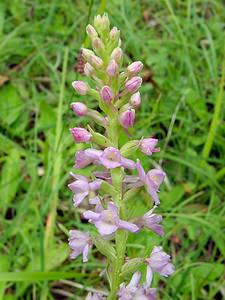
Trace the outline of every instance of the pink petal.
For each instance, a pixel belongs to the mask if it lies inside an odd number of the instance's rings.
[[[83,192],[85,193],[78,193],[74,194],[73,201],[75,207],[79,206],[79,205],[85,198],[88,194],[88,192]]]

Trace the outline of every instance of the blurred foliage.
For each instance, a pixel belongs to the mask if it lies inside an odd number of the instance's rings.
[[[89,287],[104,289],[107,281],[99,275],[104,267],[103,257],[93,248],[89,262],[83,265],[80,258],[71,262],[68,258],[69,249],[66,244],[68,230],[75,228],[93,228],[82,221],[72,205],[72,196],[66,186],[69,180],[68,175],[73,166],[74,153],[83,146],[74,144],[67,129],[72,126],[87,123],[87,119],[76,118],[70,110],[70,102],[84,99],[76,95],[71,87],[71,82],[82,77],[76,70],[77,58],[85,36],[85,25],[98,12],[99,1],[21,0],[2,0],[0,5],[0,175],[0,299],[83,299]],[[162,245],[172,256],[177,272],[165,281],[156,277],[153,284],[159,288],[159,299],[208,299],[224,299],[225,291],[223,287],[225,246],[224,223],[225,218],[224,199],[225,165],[224,78],[224,26],[225,10],[222,1],[208,0],[165,0],[161,1],[151,0],[113,0],[107,2],[106,9],[113,24],[121,29],[126,65],[132,60],[140,60],[144,63],[142,95],[142,106],[137,114],[137,123],[131,134],[136,138],[144,136],[156,136],[160,141],[161,152],[149,158],[139,153],[146,169],[159,165],[166,170],[168,178],[160,193],[161,204],[160,211],[164,215],[165,236],[162,240],[150,232],[144,231],[137,236],[129,236],[128,256],[134,257],[149,254],[154,244]],[[149,198],[143,190],[131,204],[135,214],[142,214],[149,205]],[[96,105],[92,98],[85,98],[85,102],[92,108]]]

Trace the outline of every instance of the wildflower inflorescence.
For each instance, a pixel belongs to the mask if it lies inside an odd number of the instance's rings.
[[[107,298],[101,294],[88,294],[86,299],[92,300],[96,299],[111,299],[130,300],[134,299],[151,300],[156,299],[156,289],[151,288],[152,277],[154,272],[166,277],[174,272],[174,267],[170,261],[170,256],[163,252],[162,247],[154,246],[149,258],[141,258],[125,259],[128,233],[136,234],[146,227],[161,237],[165,233],[161,224],[162,216],[154,213],[160,203],[158,196],[159,188],[165,177],[165,173],[160,169],[152,169],[146,173],[138,158],[135,162],[131,159],[138,150],[149,156],[160,150],[157,146],[158,140],[150,137],[139,140],[130,140],[122,146],[120,138],[121,129],[129,136],[129,128],[133,127],[135,120],[135,112],[141,104],[141,97],[139,92],[142,82],[140,75],[143,65],[140,61],[133,62],[122,72],[123,52],[121,48],[120,31],[114,26],[110,31],[110,24],[107,15],[98,15],[94,20],[94,26],[88,25],[86,30],[92,44],[93,51],[89,49],[82,49],[82,54],[85,61],[84,73],[92,80],[92,85],[82,81],[75,81],[71,84],[79,95],[89,95],[98,101],[101,112],[88,108],[86,104],[79,102],[72,103],[71,108],[78,117],[86,116],[90,118],[103,128],[102,133],[95,132],[89,125],[87,129],[77,127],[69,129],[76,143],[96,144],[95,148],[88,146],[83,150],[78,151],[75,156],[75,169],[81,169],[94,164],[97,170],[92,173],[91,179],[84,176],[71,173],[73,180],[67,187],[74,193],[73,202],[75,207],[81,206],[83,201],[89,202],[89,209],[83,213],[83,218],[96,227],[96,231],[90,233],[77,230],[70,230],[69,245],[72,249],[71,256],[72,260],[82,253],[84,263],[88,260],[88,253],[94,245],[108,260],[106,270],[110,288]],[[144,186],[154,206],[142,216],[129,220],[129,211],[128,202]],[[140,284],[142,274],[137,270],[145,264],[146,275],[144,283]],[[125,284],[126,277],[131,277],[130,283]]]

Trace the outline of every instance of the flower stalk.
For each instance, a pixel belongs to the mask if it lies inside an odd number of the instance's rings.
[[[101,112],[88,108],[87,103],[73,102],[71,107],[77,117],[85,116],[90,118],[103,128],[104,132],[97,132],[88,125],[87,129],[76,127],[70,129],[75,143],[83,143],[84,149],[77,152],[75,156],[75,169],[82,169],[91,164],[96,166],[97,171],[92,173],[90,177],[72,174],[73,180],[68,186],[74,194],[73,201],[75,207],[82,206],[84,202],[90,208],[83,213],[83,218],[95,226],[95,232],[88,232],[84,233],[76,229],[70,231],[69,244],[72,250],[71,256],[72,260],[81,254],[85,263],[88,259],[89,252],[94,245],[107,259],[107,271],[110,289],[106,298],[100,294],[88,294],[86,300],[133,300],[141,299],[156,300],[156,290],[150,287],[154,271],[163,276],[167,276],[173,273],[174,267],[170,262],[170,258],[159,246],[154,246],[149,258],[143,257],[132,258],[125,261],[128,234],[136,234],[145,228],[163,237],[164,232],[161,223],[162,217],[154,212],[158,207],[160,203],[158,196],[159,188],[165,177],[165,173],[158,169],[152,169],[146,173],[137,156],[136,162],[130,159],[140,151],[149,156],[161,150],[156,147],[158,140],[151,137],[139,140],[131,140],[121,146],[120,134],[122,130],[130,137],[129,129],[135,124],[135,112],[141,104],[140,88],[142,83],[140,75],[143,65],[140,61],[131,63],[126,69],[122,70],[123,53],[121,48],[120,31],[114,26],[110,31],[110,22],[106,14],[95,17],[94,26],[88,25],[87,30],[94,52],[90,49],[83,49],[83,57],[86,61],[85,74],[93,81],[89,84],[83,81],[74,81],[72,85],[76,92],[82,96],[90,95],[97,101]],[[152,209],[141,216],[136,216],[133,220],[128,219],[129,213],[128,202],[132,200],[144,186],[153,204]],[[146,266],[146,279],[144,284],[140,286],[141,274],[138,270],[144,265]],[[129,284],[124,283],[128,275],[133,275]],[[96,145],[95,148],[88,148],[90,143]]]

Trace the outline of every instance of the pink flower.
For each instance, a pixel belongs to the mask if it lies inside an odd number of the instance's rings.
[[[74,112],[77,116],[82,116],[86,115],[86,114],[88,110],[87,106],[84,104],[80,102],[73,102],[71,105],[71,107]]]
[[[70,256],[71,260],[75,258],[82,253],[83,253],[83,262],[87,262],[88,260],[88,253],[90,249],[92,244],[90,235],[88,233],[84,233],[80,231],[76,230],[72,230],[68,232],[70,236],[68,240],[69,241],[69,245],[72,250],[72,252]]]
[[[101,235],[104,236],[109,235],[113,233],[118,229],[124,229],[129,231],[134,232],[138,231],[139,229],[136,225],[126,221],[122,220],[121,221],[118,214],[118,210],[117,208],[113,202],[109,202],[108,205],[107,209],[103,210],[99,213],[98,213],[91,211],[87,211],[83,213],[84,218],[88,219],[90,223],[94,224]]]
[[[97,293],[92,293],[90,291],[85,299],[86,300],[104,300],[107,299],[103,296]]]
[[[107,74],[112,77],[116,75],[118,72],[118,65],[114,59],[112,59],[109,63],[109,64],[106,71],[107,71]]]
[[[109,103],[113,100],[113,94],[111,88],[109,86],[105,86],[101,89],[100,94],[101,98],[104,102]]]
[[[156,207],[156,205],[154,208],[150,210],[146,213],[145,213],[143,217],[139,218],[137,222],[136,223],[140,228],[145,227],[146,227],[153,231],[157,234],[161,236],[165,235],[164,234],[163,226],[158,224],[162,221],[162,216],[157,214],[154,214],[153,212]]]
[[[174,270],[174,266],[171,262],[170,264],[170,256],[164,252],[162,251],[162,247],[160,247],[154,246],[154,247],[150,255],[150,258],[146,260],[147,264],[147,271],[146,280],[147,282],[151,282],[152,280],[152,275],[153,277],[152,271],[153,271],[161,275],[162,276],[168,277],[170,275],[176,270]]]
[[[125,83],[125,87],[128,92],[131,93],[135,93],[140,87],[142,83],[142,78],[140,77],[133,77]]]
[[[109,148],[105,148],[102,154],[99,158],[100,162],[105,168],[110,169],[111,169],[119,167],[123,167],[129,169],[133,169],[135,168],[135,164],[133,161],[122,157],[119,150],[113,147],[107,147]]]
[[[88,84],[82,81],[74,81],[72,84],[73,88],[77,91],[78,94],[82,95],[86,95],[88,92],[90,88],[89,88]]]
[[[131,127],[133,127],[135,119],[135,111],[134,109],[131,109],[127,110],[121,113],[119,117],[120,124],[125,128],[127,129]]]
[[[150,288],[150,283],[145,283],[144,285],[140,285],[139,283],[141,278],[141,274],[140,272],[136,272],[132,277],[132,278],[130,282],[127,286],[123,282],[120,286],[119,293],[118,291],[119,300],[156,300],[156,289]]]
[[[134,76],[141,72],[141,71],[143,67],[143,65],[141,61],[137,61],[135,62],[134,62],[127,67],[128,74],[131,76]]]
[[[103,151],[90,148],[83,151],[78,151],[75,157],[75,168],[79,169],[89,165],[89,164],[93,163],[98,165],[100,164],[104,166],[104,167],[108,169],[112,169],[118,167],[123,167],[129,169],[135,169],[136,165],[132,160],[122,157],[119,150],[113,147],[107,147]]]
[[[149,193],[156,205],[160,204],[160,202],[157,195],[158,190],[160,185],[163,181],[165,177],[165,173],[162,171],[157,169],[153,169],[151,170],[146,174],[142,166],[141,165],[139,160],[138,159],[136,165],[139,176],[140,179],[142,183],[146,188],[147,192]]]
[[[76,128],[71,128],[70,131],[72,134],[75,142],[78,143],[83,143],[81,142],[89,143],[91,139],[91,135],[86,129],[75,127]]]
[[[144,154],[151,155],[156,152],[159,152],[160,150],[160,148],[155,148],[156,144],[158,143],[158,139],[152,138],[145,138],[147,139],[143,139],[140,144],[140,149]]]
[[[69,189],[74,192],[73,202],[75,207],[79,206],[81,202],[85,199],[85,197],[89,196],[89,193],[92,192],[98,191],[101,185],[102,181],[103,180],[98,179],[93,181],[94,182],[89,182],[87,178],[85,176],[79,175],[74,175],[73,173],[73,177],[77,179],[76,180],[68,185]]]

